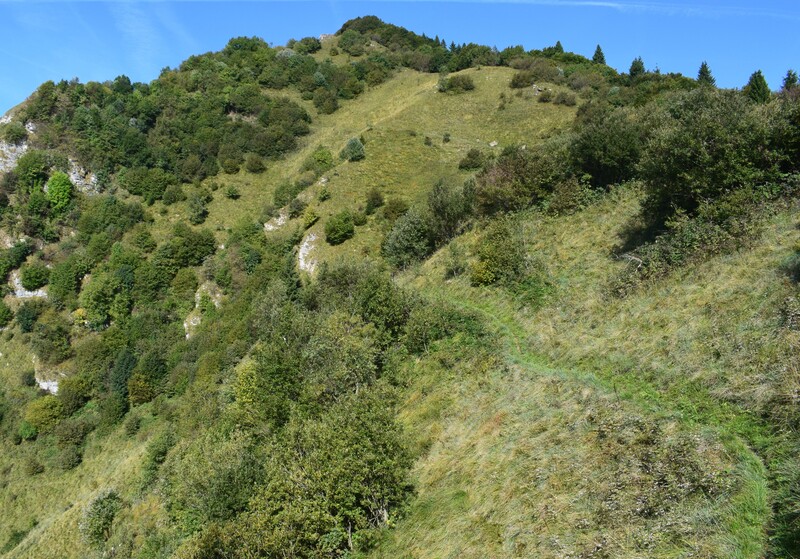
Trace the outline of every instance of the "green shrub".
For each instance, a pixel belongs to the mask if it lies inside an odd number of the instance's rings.
[[[432,218],[429,212],[424,209],[412,208],[397,220],[382,244],[382,252],[385,258],[394,266],[398,268],[403,268],[428,256],[434,248],[434,234],[431,223]]]
[[[175,184],[169,186],[166,188],[162,197],[162,200],[165,205],[171,205],[178,202],[186,200],[186,196],[180,184]]]
[[[300,170],[302,172],[311,171],[318,177],[333,167],[334,163],[333,155],[330,150],[320,145],[306,158]]]
[[[701,205],[735,190],[762,183],[777,178],[779,155],[770,145],[770,122],[759,108],[735,91],[723,91],[705,87],[672,95],[664,109],[663,124],[653,132],[641,156],[638,168],[640,177],[646,182],[646,198],[643,203],[645,220],[655,227],[661,227],[673,215],[681,211],[694,216]]]
[[[289,204],[289,218],[294,219],[301,216],[307,205],[307,203],[302,200],[298,198],[294,198]]]
[[[561,91],[554,96],[553,103],[557,105],[574,106],[577,104],[577,99],[575,94]]]
[[[82,461],[82,452],[80,447],[73,445],[62,447],[56,459],[58,467],[63,471],[68,471],[77,467]]]
[[[372,215],[375,211],[377,209],[383,206],[385,202],[383,195],[377,188],[373,187],[367,194],[366,198],[365,211],[366,215]]]
[[[39,433],[47,433],[53,430],[58,423],[64,416],[64,410],[63,405],[59,399],[53,395],[46,395],[29,403],[26,408],[24,414],[24,419]]]
[[[38,436],[38,432],[34,426],[27,421],[24,420],[20,422],[17,432],[19,439],[23,441],[27,441],[34,440]]]
[[[112,525],[115,517],[122,507],[122,499],[116,491],[112,490],[106,490],[96,497],[87,507],[84,511],[79,527],[82,537],[91,545],[101,547],[107,541],[111,534]]]
[[[357,138],[351,138],[339,154],[340,159],[353,162],[365,159],[365,151],[364,146],[361,140]]]
[[[142,465],[142,478],[141,487],[144,489],[148,488],[156,479],[161,466],[164,462],[170,449],[174,446],[176,441],[174,434],[170,431],[163,431],[157,435],[148,443]]]
[[[475,85],[471,76],[463,74],[460,74],[440,79],[438,89],[441,92],[456,93],[462,93],[473,90],[475,89]]]
[[[6,327],[11,321],[14,317],[13,311],[0,299],[0,328]]]
[[[20,280],[23,287],[29,291],[33,291],[47,285],[51,271],[43,264],[38,262],[25,266],[20,269]]]
[[[472,148],[467,153],[460,161],[458,165],[459,169],[464,170],[474,170],[479,169],[485,164],[485,156],[478,148]]]
[[[13,145],[18,145],[24,142],[28,136],[27,131],[24,125],[15,121],[2,126],[2,139],[6,142]]]
[[[256,154],[249,153],[245,156],[245,160],[244,165],[247,172],[255,174],[262,173],[265,169],[264,161],[261,157]]]
[[[54,215],[60,215],[65,212],[72,202],[74,195],[74,187],[67,174],[60,172],[55,172],[50,178],[47,183],[47,198],[50,204],[50,208]]]
[[[330,217],[325,225],[325,229],[326,241],[332,245],[338,245],[353,237],[355,233],[355,229],[352,215],[350,211],[345,210]]]
[[[552,90],[548,89],[540,91],[537,97],[537,101],[540,103],[547,103],[552,101],[554,97]]]
[[[329,190],[327,188],[323,187],[320,191],[318,196],[318,200],[321,202],[327,201],[331,198],[331,194]]]
[[[495,221],[490,224],[481,238],[476,251],[478,260],[472,267],[470,278],[472,286],[488,285],[497,283],[508,286],[521,279],[527,270],[527,257],[519,225],[509,218],[503,218]]]
[[[43,473],[45,469],[43,464],[34,457],[28,457],[25,461],[23,467],[24,473],[28,476],[32,476],[37,475]]]
[[[303,215],[303,225],[304,229],[308,229],[315,223],[319,220],[319,216],[313,208],[309,206],[304,210]]]
[[[225,194],[226,198],[230,199],[235,200],[239,199],[241,195],[238,189],[234,185],[230,185],[225,189]]]
[[[36,300],[31,300],[23,303],[18,310],[16,314],[16,321],[23,333],[28,333],[33,331],[33,328],[40,315],[44,312],[45,305],[42,301]]]
[[[355,226],[362,226],[366,224],[368,219],[366,213],[361,211],[357,211],[352,214],[353,222]]]
[[[393,223],[410,209],[407,202],[400,198],[394,197],[388,199],[385,204],[382,211],[384,219],[391,223]]]
[[[188,202],[189,222],[194,225],[198,225],[203,223],[208,215],[208,211],[205,198],[197,193],[191,193],[188,198]]]

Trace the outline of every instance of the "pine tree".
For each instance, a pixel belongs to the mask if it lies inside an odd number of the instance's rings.
[[[771,92],[765,79],[761,71],[759,70],[751,75],[748,82],[743,91],[750,99],[757,103],[766,103],[770,98]]]
[[[564,53],[564,50],[562,45],[560,41],[557,41],[556,45],[554,47],[554,51],[558,53]]]
[[[641,57],[636,57],[632,62],[629,71],[630,78],[633,79],[638,77],[644,74],[646,70],[643,61]]]
[[[709,67],[706,61],[703,61],[700,67],[698,72],[697,81],[700,85],[715,86],[716,84],[715,78],[712,75]]]
[[[793,69],[789,69],[786,74],[783,81],[782,88],[783,91],[789,91],[795,89],[798,85],[800,81],[798,78],[798,74]]]
[[[598,44],[592,59],[592,62],[605,65],[606,63],[605,57],[600,45]]]

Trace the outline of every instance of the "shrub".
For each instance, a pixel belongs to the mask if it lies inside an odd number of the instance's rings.
[[[553,92],[549,89],[545,89],[540,92],[536,100],[540,103],[547,103],[553,100]]]
[[[16,320],[22,332],[27,333],[32,332],[36,322],[44,310],[45,306],[43,302],[36,300],[26,301],[21,305],[16,314]]]
[[[332,245],[338,245],[353,237],[355,233],[355,229],[353,219],[351,212],[345,210],[332,216],[325,225],[326,241]]]
[[[23,267],[20,269],[20,278],[22,286],[29,291],[33,291],[47,285],[51,271],[42,263],[34,263]]]
[[[245,160],[244,165],[247,172],[255,174],[262,173],[265,169],[264,161],[259,155],[250,153],[245,156]]]
[[[50,204],[50,208],[54,215],[59,215],[65,212],[72,201],[74,194],[74,187],[68,176],[64,173],[59,171],[54,173],[47,182],[47,198]]]
[[[169,186],[166,188],[162,197],[162,200],[165,205],[170,205],[185,200],[186,196],[180,184],[175,184]]]
[[[332,153],[326,148],[320,145],[306,158],[300,170],[304,172],[307,171],[311,171],[317,176],[319,176],[333,167],[334,163]]]
[[[29,457],[24,461],[23,469],[26,475],[31,476],[37,475],[44,472],[45,468],[35,457]]]
[[[7,326],[14,317],[13,311],[0,299],[0,328]]]
[[[699,88],[693,91],[673,95],[665,109],[664,122],[652,135],[640,158],[639,175],[646,181],[646,198],[643,204],[646,220],[657,228],[678,211],[684,211],[690,216],[694,215],[702,203],[719,198],[726,193],[750,185],[762,183],[776,177],[778,154],[769,148],[769,123],[759,110],[740,94],[732,91],[722,91],[711,88]]]
[[[20,385],[28,387],[33,387],[37,385],[36,381],[35,372],[33,369],[29,369],[20,373]]]
[[[30,402],[25,409],[24,417],[25,421],[32,425],[38,433],[46,433],[52,431],[64,415],[63,403],[54,395],[47,395]]]
[[[352,214],[353,218],[353,222],[355,226],[364,226],[367,222],[367,214],[361,211],[357,211]]]
[[[289,217],[292,219],[299,217],[305,209],[308,204],[301,199],[296,197],[290,202],[289,207]]]
[[[38,436],[38,432],[34,426],[27,421],[24,420],[20,422],[17,433],[19,440],[26,441],[34,440]]]
[[[382,211],[384,219],[392,223],[394,222],[408,211],[409,207],[408,203],[400,198],[393,197],[388,199],[385,204]]]
[[[398,268],[403,268],[428,256],[434,248],[433,233],[431,225],[432,217],[426,210],[412,208],[397,220],[382,244],[382,252],[386,259],[394,266]]]
[[[470,279],[473,286],[478,286],[499,283],[507,286],[519,280],[525,273],[527,262],[527,257],[519,225],[508,218],[502,218],[490,224],[481,239],[477,249],[478,262],[472,268]]]
[[[122,507],[122,500],[116,491],[112,490],[106,490],[95,498],[87,507],[84,512],[82,519],[79,525],[79,529],[82,535],[89,544],[96,546],[102,546],[111,534],[111,528],[115,517]]]
[[[208,215],[208,211],[206,205],[206,200],[197,193],[191,193],[188,199],[188,203],[189,221],[194,225],[198,225],[203,223]]]
[[[235,200],[239,199],[241,195],[239,191],[235,186],[231,185],[226,188],[225,192],[225,196],[229,199]]]
[[[460,74],[441,79],[439,83],[439,92],[458,93],[462,93],[476,89],[472,76]]]
[[[464,170],[474,170],[479,169],[485,164],[485,156],[478,148],[471,148],[458,164],[459,169]]]
[[[375,211],[377,209],[384,205],[385,200],[382,193],[377,188],[373,187],[367,194],[366,198],[365,211],[366,215],[372,215]]]
[[[319,220],[319,216],[313,208],[309,206],[304,210],[303,215],[303,225],[304,229],[308,229],[315,223]]]
[[[59,468],[63,471],[68,471],[78,466],[82,461],[82,452],[79,446],[70,445],[61,449],[56,459]]]
[[[339,154],[340,159],[353,162],[365,159],[365,151],[364,146],[360,139],[356,138],[351,138]]]
[[[563,91],[556,94],[554,100],[553,98],[553,103],[557,105],[576,106],[577,100],[575,94]]]
[[[321,202],[327,201],[331,198],[331,194],[329,190],[328,189],[323,187],[320,191],[318,196],[318,200]]]
[[[16,145],[20,144],[26,140],[28,136],[25,126],[18,122],[12,122],[2,126],[2,139],[9,144]]]
[[[447,132],[443,134],[442,142],[445,143],[449,143],[451,140],[451,134],[448,132]]]

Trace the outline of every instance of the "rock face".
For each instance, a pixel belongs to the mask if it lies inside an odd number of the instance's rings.
[[[95,194],[99,192],[98,180],[96,175],[88,171],[80,166],[77,161],[69,158],[69,165],[68,176],[77,189],[85,194]],[[19,159],[28,150],[30,146],[29,142],[24,141],[19,144],[11,144],[4,141],[0,140],[0,174],[13,170],[16,166]],[[29,134],[35,134],[37,128],[34,123],[29,122],[24,126]],[[4,115],[0,120],[0,125],[10,123],[12,119],[9,115]]]
[[[298,252],[298,268],[310,274],[313,274],[316,268],[317,263],[315,259],[310,258],[310,254],[314,247],[314,242],[317,238],[316,234],[310,233],[304,240]]]

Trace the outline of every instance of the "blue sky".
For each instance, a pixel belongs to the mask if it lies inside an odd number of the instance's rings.
[[[800,69],[800,3],[796,0],[569,0],[380,1],[366,2],[335,0],[218,2],[214,1],[62,1],[0,0],[0,114],[22,101],[43,81],[69,79],[105,81],[124,73],[134,81],[151,81],[166,66],[174,67],[190,55],[221,49],[232,36],[259,36],[278,46],[289,39],[334,32],[349,18],[370,14],[421,33],[459,43],[472,42],[503,47],[520,44],[529,49],[549,46],[560,40],[566,49],[591,57],[597,43],[601,44],[609,64],[625,72],[633,58],[641,55],[648,69],[678,72],[694,77],[701,62],[707,60],[720,87],[742,87],[754,70],[762,69],[772,89],[777,89],[788,68]]]

